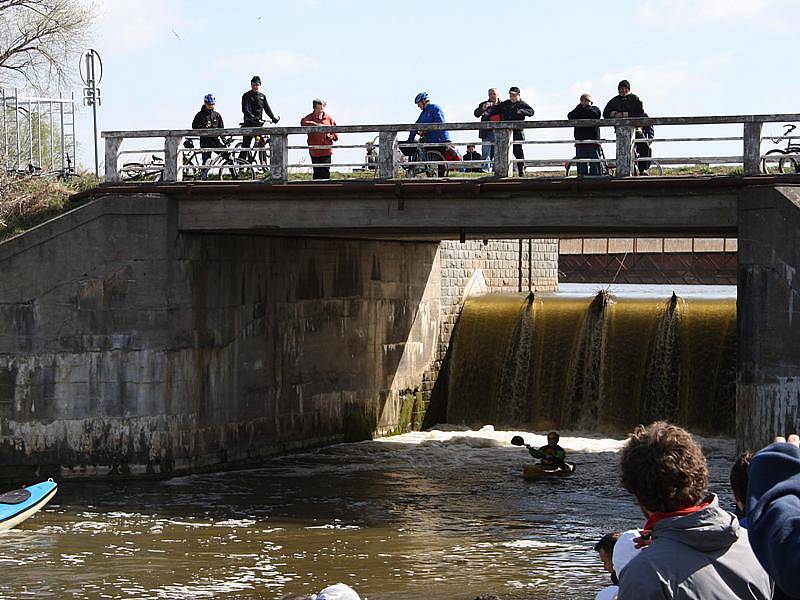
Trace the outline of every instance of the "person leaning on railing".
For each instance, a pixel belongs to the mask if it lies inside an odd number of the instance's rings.
[[[338,140],[338,134],[334,133],[308,133],[307,140],[311,161],[315,164],[330,164],[332,159],[332,143]],[[326,102],[320,99],[313,99],[312,104],[312,112],[301,119],[300,126],[337,126],[334,120],[325,110]],[[313,179],[330,179],[330,166],[313,168]],[[327,148],[315,148],[311,146],[330,146]]]
[[[478,135],[482,142],[481,155],[484,162],[481,169],[485,172],[489,172],[489,160],[494,159],[494,146],[495,134],[493,130],[489,129],[479,129]],[[488,99],[480,103],[474,111],[474,117],[480,117],[481,122],[492,121],[500,121],[500,115],[494,115],[490,117],[488,113],[490,108],[499,104],[500,102],[496,88],[490,88],[488,91]]]
[[[603,112],[603,118],[626,118],[649,117],[643,108],[643,104],[637,95],[630,92],[631,88],[628,80],[621,80],[618,85],[618,94],[608,102]],[[635,150],[639,157],[651,157],[652,153],[649,142],[635,143]],[[654,131],[652,126],[648,126],[641,129],[637,128],[634,136],[638,139],[654,138]],[[650,161],[638,161],[636,166],[641,175],[646,175],[650,165]]]
[[[209,93],[204,98],[204,102],[201,108],[192,121],[192,129],[209,129],[224,128],[224,123],[220,114],[215,111],[215,99],[214,95]],[[199,143],[201,148],[222,148],[224,145],[218,136],[200,136]],[[211,157],[212,152],[203,152],[202,157],[203,165],[207,164]],[[201,179],[207,179],[208,175],[208,171],[204,169],[201,175]]]
[[[516,86],[512,86],[509,90],[509,99],[489,108],[487,114],[490,118],[495,115],[499,115],[501,121],[521,121],[528,117],[534,116],[534,109],[521,99],[520,89]],[[513,144],[513,154],[517,160],[524,160],[524,152],[521,144]],[[524,132],[520,129],[514,129],[513,134],[513,140],[525,140]],[[519,176],[523,178],[525,166],[523,162],[516,163]]]
[[[600,155],[600,145],[596,143],[579,143],[584,140],[600,140],[600,127],[586,127],[575,127],[574,132],[576,155],[576,159],[592,159],[597,162],[584,163],[580,161],[577,165],[578,175],[601,176]],[[584,119],[599,119],[601,115],[599,108],[593,105],[593,99],[589,93],[583,93],[580,97],[580,102],[573,110],[568,113],[567,118],[571,120]]]

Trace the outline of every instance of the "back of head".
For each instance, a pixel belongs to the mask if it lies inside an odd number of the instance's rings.
[[[614,547],[620,535],[620,532],[612,532],[604,535],[594,546],[594,551],[599,552],[603,550],[609,557],[613,556]]]
[[[334,585],[326,587],[318,593],[315,600],[360,600],[359,595],[348,585],[342,583],[338,583]]]
[[[735,498],[744,504],[746,501],[749,476],[749,466],[752,455],[749,451],[741,454],[733,466],[730,473],[730,482]]]
[[[696,504],[706,496],[708,477],[707,464],[700,447],[686,430],[662,421],[646,426],[638,426],[630,436],[621,453],[621,478],[623,486],[636,497],[641,506],[651,512],[673,512]]]

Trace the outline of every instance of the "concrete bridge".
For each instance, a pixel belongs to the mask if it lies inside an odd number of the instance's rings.
[[[800,180],[792,175],[699,178],[400,181],[304,183],[174,182],[130,184],[112,182],[90,192],[91,202],[0,245],[0,261],[5,281],[0,290],[0,461],[8,474],[79,476],[163,475],[254,464],[271,453],[405,429],[442,419],[441,406],[429,404],[461,302],[467,295],[489,291],[552,290],[557,286],[558,237],[582,236],[715,236],[737,238],[739,256],[737,434],[741,446],[757,446],[775,433],[800,426],[800,277]]]

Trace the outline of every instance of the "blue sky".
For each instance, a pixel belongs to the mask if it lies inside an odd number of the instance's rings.
[[[417,91],[426,90],[445,111],[448,121],[472,121],[472,111],[490,86],[498,87],[504,98],[509,85],[518,85],[540,119],[564,118],[583,91],[590,91],[601,108],[616,92],[616,81],[627,77],[651,116],[800,112],[799,87],[792,66],[794,0],[654,0],[557,3],[538,1],[510,4],[474,1],[396,3],[354,0],[231,3],[200,0],[98,0],[100,16],[91,45],[102,54],[105,69],[98,126],[104,130],[188,127],[206,92],[212,92],[228,127],[240,122],[240,98],[253,74],[261,75],[264,92],[284,125],[295,125],[309,111],[312,97],[326,98],[329,112],[340,123],[414,122],[419,113],[412,101]],[[84,109],[80,116],[81,163],[91,164],[90,112]]]

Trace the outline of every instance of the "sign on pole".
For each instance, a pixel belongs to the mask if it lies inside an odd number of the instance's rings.
[[[101,104],[100,88],[98,86],[102,78],[103,67],[99,53],[93,49],[89,49],[83,53],[79,62],[79,69],[81,78],[86,87],[83,88],[83,101],[85,106],[92,106],[94,134],[94,151],[95,173],[96,177],[99,178],[98,142],[97,119],[97,106]]]

